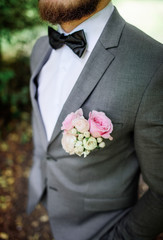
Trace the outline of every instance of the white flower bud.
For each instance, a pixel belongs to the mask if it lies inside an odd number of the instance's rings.
[[[82,146],[83,142],[81,141],[77,141],[75,145],[75,147],[77,147]]]
[[[77,134],[77,130],[74,128],[70,130],[70,132],[72,135],[76,135]]]
[[[86,150],[82,153],[84,154],[84,158],[88,156],[87,155],[91,152],[87,150]]]
[[[98,137],[97,140],[98,143],[100,143],[104,140],[100,137]]]
[[[105,142],[101,142],[99,145],[100,148],[104,148],[105,146]]]
[[[78,139],[80,142],[84,137],[84,135],[83,134],[79,134]]]
[[[113,139],[113,138],[110,134],[108,138],[111,142]]]
[[[88,132],[84,132],[84,137],[89,138],[90,136],[90,132],[86,131]]]
[[[80,156],[82,155],[84,150],[83,146],[77,146],[77,148],[76,146],[74,150],[77,155]]]

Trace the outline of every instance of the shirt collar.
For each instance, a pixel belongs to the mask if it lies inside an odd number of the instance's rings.
[[[68,34],[72,34],[72,33],[83,29],[85,33],[87,41],[87,49],[90,53],[92,51],[105,26],[111,15],[114,9],[114,7],[112,4],[112,2],[110,2],[105,8],[98,12],[88,19],[79,25],[71,32]],[[59,33],[65,33],[63,34],[67,35],[61,27],[60,25],[58,28]]]

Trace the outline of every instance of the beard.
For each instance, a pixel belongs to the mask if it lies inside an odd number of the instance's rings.
[[[88,16],[95,12],[98,5],[101,1],[102,0],[39,0],[39,8],[40,16],[43,20],[48,22],[54,25],[57,24],[61,24],[75,20],[79,20],[84,17]],[[69,3],[64,3],[67,1]]]

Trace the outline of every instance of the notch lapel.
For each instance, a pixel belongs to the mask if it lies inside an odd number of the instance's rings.
[[[36,100],[35,96],[37,89],[35,82],[36,78],[38,75],[41,69],[48,59],[52,50],[53,49],[49,46],[48,39],[47,37],[45,44],[41,50],[40,49],[40,54],[39,61],[37,64],[37,66],[34,66],[34,70],[30,80],[30,88],[31,100],[33,108],[34,109],[33,114],[35,114],[37,121],[40,130],[41,138],[43,145],[44,146],[46,147],[48,143],[47,140],[46,132],[42,118],[38,104],[37,100]]]
[[[86,64],[76,83],[64,105],[60,114],[52,135],[50,145],[55,139],[61,131],[61,125],[65,118],[69,113],[74,112],[82,106],[82,105],[89,96],[98,83],[105,72],[113,60],[114,56],[108,49],[118,46],[122,30],[126,22],[121,18],[116,9],[115,9],[110,19],[106,25],[102,33],[100,38],[97,43]]]
[[[48,38],[47,37],[45,43],[43,47],[39,53],[40,56],[38,56],[39,61],[38,62],[35,67],[34,65],[33,67],[34,71],[33,69],[32,75],[30,81],[30,91],[32,102],[32,104],[36,105],[35,104],[35,100],[36,86],[34,82],[34,81],[41,69],[48,59],[52,50],[52,49],[49,44],[48,42]]]

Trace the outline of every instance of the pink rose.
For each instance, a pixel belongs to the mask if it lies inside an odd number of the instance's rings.
[[[63,122],[62,125],[61,130],[65,130],[69,131],[70,130],[74,127],[73,122],[73,120],[82,116],[83,116],[83,112],[81,108],[80,109],[75,112],[75,113],[73,112],[67,115],[67,116]]]
[[[75,136],[64,132],[63,134],[62,141],[61,139],[62,146],[65,151],[71,155],[75,153],[74,149],[76,141],[76,137]]]
[[[73,123],[74,127],[79,131],[77,132],[83,133],[88,131],[89,129],[89,122],[83,117],[79,117],[81,118],[76,118],[74,121],[73,119]]]
[[[113,130],[113,125],[110,119],[102,112],[98,112],[93,110],[89,115],[89,120],[90,132],[92,136],[96,138],[101,137],[112,140],[113,139],[110,135],[110,134]]]

